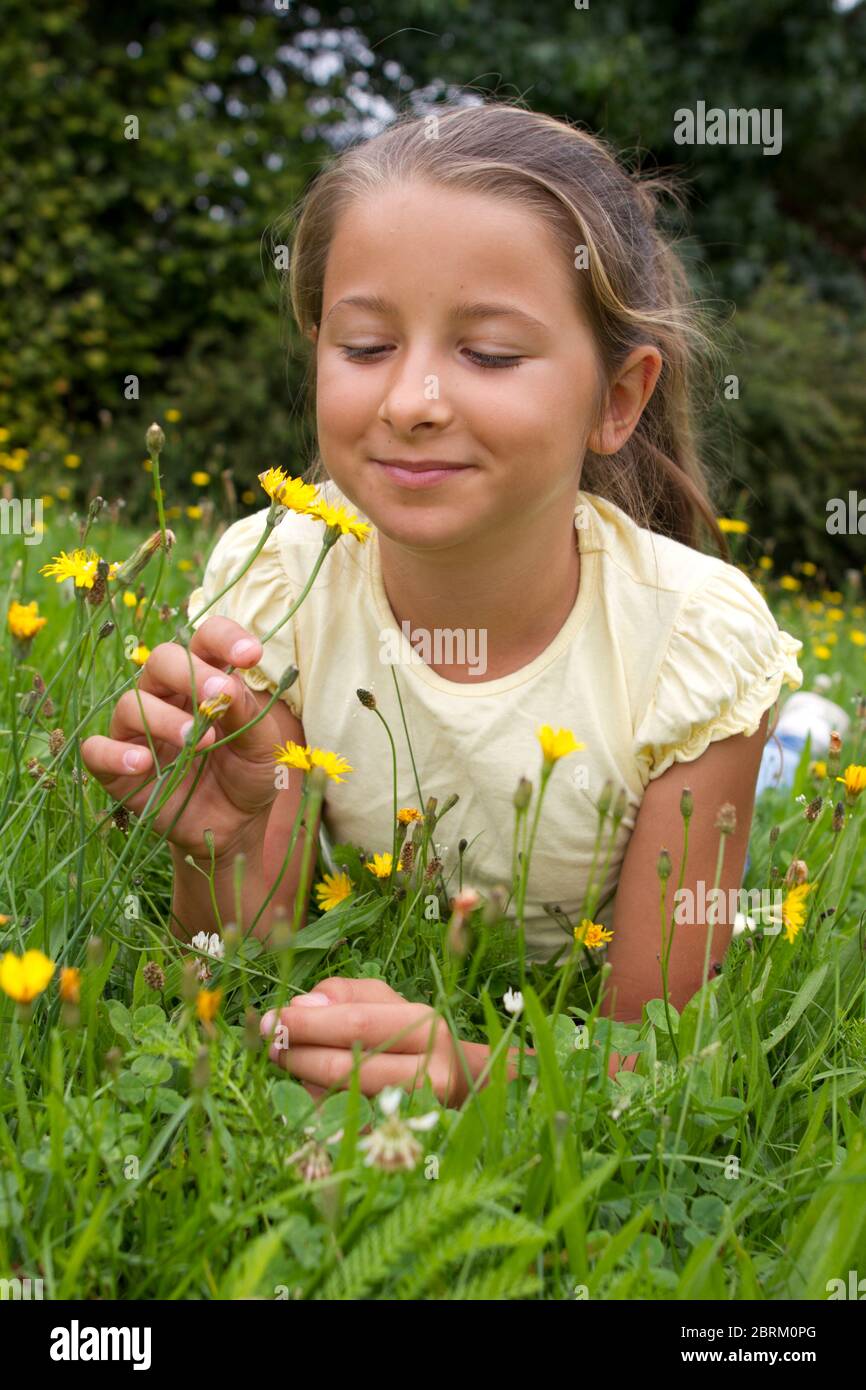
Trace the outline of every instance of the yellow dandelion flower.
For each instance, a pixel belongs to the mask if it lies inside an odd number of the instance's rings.
[[[125,606],[132,608],[136,607],[138,600],[135,594],[130,589],[125,589],[122,595],[122,601]]]
[[[202,470],[196,470],[191,475],[191,482],[195,485],[201,487],[207,486],[210,482],[211,478],[209,474]]]
[[[176,408],[168,408],[165,412],[165,418],[167,422],[176,423],[182,419],[182,412]]]
[[[331,779],[338,783],[345,780],[340,774],[354,769],[345,760],[335,753],[317,748],[303,747],[289,740],[285,745],[275,745],[275,763],[280,763],[307,773],[314,767],[321,767]]]
[[[25,605],[13,600],[9,608],[7,618],[9,628],[13,636],[22,641],[27,641],[33,638],[47,623],[47,618],[38,616],[38,604],[36,600]]]
[[[843,609],[836,607],[832,607],[827,610],[826,616],[828,621],[838,622],[844,619],[845,615]]]
[[[773,561],[771,557],[766,555],[759,558],[758,563],[759,567],[764,570],[770,570],[773,566]]]
[[[131,653],[131,659],[138,665],[143,667],[150,655],[150,648],[143,644],[138,644]]]
[[[806,897],[815,885],[806,882],[791,889],[785,897],[782,907],[782,920],[788,942],[792,943],[803,925],[807,912]]]
[[[330,910],[348,898],[354,890],[351,880],[346,872],[335,875],[324,873],[323,882],[316,885],[315,893],[319,907],[324,911]]]
[[[809,576],[814,576],[817,571],[817,567],[815,563],[810,561],[805,561],[800,564],[800,569],[803,574]]]
[[[536,735],[541,745],[544,762],[551,765],[561,758],[573,752],[584,749],[586,745],[576,741],[573,732],[568,729],[561,728],[555,732],[549,725],[544,725],[537,728]]]
[[[0,913],[0,926],[6,926],[12,919],[9,915]]]
[[[743,520],[720,517],[717,520],[719,528],[723,533],[744,534],[748,533],[749,528],[748,523]]]
[[[361,542],[366,541],[372,533],[372,527],[364,522],[359,521],[357,517],[342,507],[322,501],[318,501],[309,507],[308,514],[323,522],[330,529],[337,529],[341,535],[349,534]]]
[[[374,853],[373,859],[365,862],[364,867],[368,868],[377,878],[385,878],[391,876],[393,859],[391,852]],[[398,860],[397,871],[403,870],[402,858]]]
[[[232,695],[228,692],[224,691],[209,699],[202,700],[197,707],[199,712],[205,719],[216,720],[229,709],[232,703]]]
[[[866,633],[858,629],[853,629],[849,631],[849,639],[854,645],[862,647],[866,645]]]
[[[842,603],[844,599],[843,595],[840,591],[832,590],[821,590],[821,597],[827,604],[837,605]]]
[[[590,949],[596,949],[606,944],[613,938],[613,932],[608,930],[601,925],[588,919],[583,919],[578,926],[574,928],[573,934],[576,942]]]
[[[186,515],[189,519],[198,520],[203,516],[203,510],[201,506],[196,504],[186,506]]]
[[[79,468],[81,464],[81,458],[77,454],[69,453],[64,456],[64,466],[72,470]]]
[[[408,807],[398,810],[397,817],[398,822],[407,825],[414,822],[422,821],[423,817],[422,813],[414,807]]]
[[[83,549],[75,549],[71,555],[63,551],[49,563],[40,568],[39,573],[60,583],[69,578],[74,579],[75,587],[91,589],[95,580],[99,558],[96,552]]]
[[[199,989],[196,999],[196,1009],[199,1020],[206,1024],[211,1024],[216,1016],[222,996],[222,990],[218,988],[213,990]],[[165,417],[168,418],[168,411]]]
[[[10,433],[8,429],[0,427],[0,443],[6,443],[10,437]]]
[[[848,795],[853,799],[859,796],[866,788],[866,766],[850,764],[846,767],[844,776],[836,778],[836,781],[844,784]]]
[[[780,582],[780,587],[791,592],[795,592],[801,588],[801,581],[794,576],[786,574],[781,577]]]
[[[67,1004],[76,1004],[80,1003],[80,985],[81,973],[79,969],[74,967],[62,967],[59,985],[60,998]]]
[[[811,765],[811,771],[814,776],[819,779],[824,779],[827,775],[827,764],[825,760],[816,760]]]
[[[813,654],[818,658],[822,660],[828,660],[832,655],[831,648],[822,644],[816,646],[813,650]]]
[[[806,605],[809,612],[819,615],[822,615],[824,611],[824,604],[818,600],[812,600]]]
[[[299,479],[290,477],[281,467],[266,470],[258,475],[258,479],[263,489],[272,502],[278,503],[302,514],[306,514],[311,504],[317,500],[318,494],[316,487],[311,484],[305,484]]]
[[[28,1004],[45,990],[53,975],[56,964],[39,950],[27,950],[21,958],[11,952],[7,952],[0,962],[0,989],[19,1004]]]
[[[71,489],[68,485],[59,485],[57,488],[57,499],[64,501],[69,500],[72,494]]]
[[[245,489],[241,494],[241,501],[248,505],[253,505],[256,500],[256,494],[250,489]]]
[[[191,561],[187,559],[182,559],[178,561],[178,569],[183,572],[188,572],[194,568]]]

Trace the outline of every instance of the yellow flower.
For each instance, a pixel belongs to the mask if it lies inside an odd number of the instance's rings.
[[[70,555],[63,551],[48,564],[40,568],[39,573],[47,577],[52,577],[59,583],[73,577],[76,588],[92,588],[95,580],[100,557],[93,550],[77,549]],[[109,568],[108,578],[113,578],[119,567],[117,563],[112,563]]]
[[[771,557],[765,555],[759,558],[758,564],[761,569],[768,570],[772,569],[773,565],[773,561]]]
[[[59,500],[67,501],[71,496],[71,488],[66,485],[58,485],[57,490],[57,496]]]
[[[204,1023],[211,1024],[217,1013],[222,996],[222,990],[218,988],[213,990],[199,989],[196,1000],[197,1017]],[[168,418],[168,411],[165,417]]]
[[[820,615],[824,613],[824,606],[822,602],[818,600],[812,600],[807,604],[808,611]]]
[[[123,591],[122,600],[124,605],[131,608],[136,607],[138,600],[135,594],[131,590],[127,589]]]
[[[193,567],[192,562],[187,559],[180,559],[178,562],[178,569],[183,572],[189,572]]]
[[[385,878],[391,876],[393,859],[391,852],[375,853],[371,861],[365,861],[364,867],[368,868],[377,878]],[[398,872],[403,869],[403,861],[399,858],[397,866]]]
[[[140,644],[135,647],[131,654],[131,658],[137,665],[142,666],[145,664],[150,654],[150,650],[146,645]]]
[[[821,590],[821,596],[824,601],[829,604],[837,605],[842,603],[844,597],[841,592],[833,590]]]
[[[20,640],[25,641],[32,639],[47,623],[47,618],[38,616],[38,604],[36,600],[25,605],[13,600],[8,611],[8,625],[13,636]]]
[[[406,825],[423,820],[423,816],[421,812],[415,808],[410,807],[398,809],[397,818],[398,822]]]
[[[853,798],[859,796],[866,788],[866,766],[853,764],[846,766],[844,777],[837,777],[836,781],[844,784],[848,795]]]
[[[65,455],[63,461],[65,466],[70,469],[76,469],[80,467],[81,463],[81,458],[76,454],[70,453]]]
[[[12,919],[9,915],[0,913],[0,926],[4,926],[8,924]]]
[[[350,896],[353,891],[353,885],[348,875],[344,872],[336,875],[324,874],[323,881],[316,886],[315,893],[319,907],[324,911],[330,910]]]
[[[309,507],[308,514],[323,522],[329,528],[336,528],[342,535],[349,534],[361,542],[366,541],[372,533],[372,528],[367,523],[359,521],[354,514],[347,512],[345,508],[321,501],[317,502]]]
[[[321,767],[333,781],[340,783],[345,780],[340,774],[354,769],[345,760],[335,753],[317,748],[303,747],[289,740],[285,745],[275,745],[276,762],[308,773],[314,767]]]
[[[817,570],[817,566],[812,561],[805,561],[801,563],[800,568],[802,573],[808,576],[814,576]]]
[[[165,420],[171,423],[175,423],[181,420],[182,416],[181,411],[175,408],[168,408],[165,412]]]
[[[9,430],[5,428],[0,428],[0,443],[4,443],[8,441],[10,434]]]
[[[866,634],[861,630],[853,629],[849,631],[849,638],[852,643],[857,646],[866,646]]]
[[[263,489],[272,501],[285,506],[301,514],[307,514],[311,505],[318,500],[318,491],[314,485],[303,483],[301,479],[291,477],[280,467],[269,469],[257,476]]]
[[[201,506],[194,504],[186,507],[186,514],[188,518],[195,520],[201,519],[203,515],[203,510]]]
[[[792,575],[783,575],[780,580],[780,584],[781,588],[791,591],[798,591],[801,587],[801,581]]]
[[[202,470],[195,470],[191,476],[191,480],[194,485],[202,487],[207,486],[211,480],[210,475],[206,472]]]
[[[827,775],[827,764],[825,760],[817,760],[811,764],[811,772],[816,778],[821,779],[825,778]]]
[[[792,943],[803,925],[806,916],[807,908],[805,898],[815,885],[806,882],[791,889],[785,897],[782,908],[782,919],[787,940]]]
[[[0,963],[0,987],[7,995],[20,1004],[28,1004],[47,988],[55,969],[55,964],[39,950],[28,950],[21,958],[11,952],[7,952]]]
[[[216,720],[231,707],[232,697],[230,693],[224,691],[209,699],[203,700],[198,705],[199,712],[205,719]]]
[[[836,607],[828,608],[826,616],[829,621],[837,622],[842,620],[845,615],[843,609]]]
[[[561,728],[555,732],[549,725],[543,725],[536,731],[536,735],[540,742],[545,763],[552,765],[561,758],[573,752],[585,748],[585,744],[576,741],[571,730]]]
[[[65,1003],[76,1004],[80,1003],[80,969],[73,967],[62,967],[61,972],[59,986],[60,997]]]
[[[749,528],[748,523],[742,520],[719,517],[717,521],[720,530],[724,533],[744,534],[748,532]]]
[[[823,645],[818,645],[813,650],[813,654],[821,660],[825,660],[830,658],[832,654],[830,647]]]
[[[577,943],[592,949],[600,947],[612,939],[613,932],[606,929],[601,925],[593,922],[588,919],[583,919],[579,925],[574,928],[574,938]]]
[[[256,500],[256,494],[250,489],[245,489],[241,495],[241,499],[245,504],[250,505],[254,504]]]

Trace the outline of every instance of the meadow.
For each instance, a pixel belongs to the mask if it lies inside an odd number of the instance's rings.
[[[189,641],[185,606],[223,519],[270,501],[269,524],[308,498],[273,469],[243,493],[202,469],[191,477],[203,500],[179,505],[164,479],[162,430],[155,431],[142,469],[152,477],[152,518],[130,524],[120,500],[85,499],[82,460],[68,455],[44,501],[38,545],[4,531],[0,545],[3,622],[0,731],[0,1278],[41,1280],[45,1299],[721,1299],[824,1299],[866,1261],[866,986],[866,821],[866,614],[860,572],[849,571],[844,592],[806,561],[783,574],[743,521],[725,518],[738,561],[761,588],[782,627],[803,639],[804,690],[819,686],[852,716],[848,736],[820,762],[805,747],[792,788],[765,790],[755,808],[745,889],[784,893],[782,918],[736,935],[720,970],[707,958],[704,986],[680,1013],[665,997],[648,1003],[640,1028],[601,1017],[605,933],[592,920],[598,897],[591,884],[580,920],[563,922],[563,956],[549,965],[526,964],[521,946],[521,909],[546,786],[575,742],[566,711],[551,710],[532,787],[515,788],[513,878],[502,897],[479,900],[469,884],[445,886],[434,852],[437,825],[460,834],[460,803],[395,808],[393,841],[367,860],[356,846],[319,843],[306,925],[284,918],[263,945],[240,919],[186,947],[170,932],[171,864],[167,843],[148,823],[193,762],[195,739],[155,779],[151,810],[135,817],[108,798],[81,762],[80,742],[107,727],[111,709],[159,641]],[[488,1079],[459,1106],[440,1104],[430,1086],[366,1099],[354,1080],[320,1102],[270,1062],[258,1026],[263,1013],[335,974],[383,978],[407,998],[432,1004],[458,1036],[492,1047]],[[290,750],[286,761],[306,774],[301,816],[315,814],[341,752]],[[0,453],[3,498],[29,496],[34,462],[24,448]],[[665,955],[672,941],[670,862],[659,856],[659,897],[645,906]],[[350,518],[322,515],[323,547],[365,543]],[[615,795],[599,796],[599,862],[619,812]],[[608,1075],[612,1051],[639,1056],[634,1070]],[[508,1049],[525,1045],[518,1077],[508,1080]],[[198,707],[196,732],[219,719],[219,708]],[[719,875],[727,837],[719,819]],[[683,799],[684,844],[693,808]]]

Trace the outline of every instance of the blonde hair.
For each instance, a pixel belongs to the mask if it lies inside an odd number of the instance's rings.
[[[717,524],[696,442],[695,397],[714,367],[714,350],[678,255],[656,224],[662,192],[678,197],[671,182],[629,173],[604,141],[559,119],[498,99],[478,105],[438,108],[430,117],[404,113],[380,134],[337,155],[317,174],[298,206],[274,224],[272,239],[275,245],[295,223],[290,268],[285,284],[289,305],[302,335],[320,322],[326,261],[338,218],[355,201],[384,186],[419,180],[517,201],[547,222],[572,267],[576,246],[586,246],[588,269],[575,276],[577,298],[591,325],[605,379],[609,378],[637,344],[653,343],[661,354],[662,368],[654,390],[630,439],[612,456],[586,452],[580,488],[611,500],[642,526],[699,549],[704,526],[726,560],[730,557],[726,539]],[[318,483],[329,476],[317,453],[310,477]],[[307,387],[315,385],[315,353],[308,360]],[[597,423],[601,419],[605,390],[599,391]]]

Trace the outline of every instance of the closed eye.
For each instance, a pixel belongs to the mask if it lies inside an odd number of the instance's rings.
[[[466,355],[474,362],[484,368],[505,369],[516,366],[524,360],[520,355],[514,356],[494,354],[485,354],[469,349],[465,349]],[[361,361],[376,360],[377,355],[388,350],[387,346],[371,346],[357,347],[341,346],[342,355],[348,360]]]

